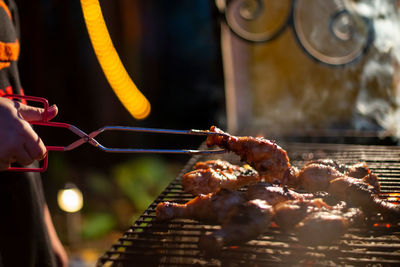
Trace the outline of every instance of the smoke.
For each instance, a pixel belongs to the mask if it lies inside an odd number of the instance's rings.
[[[368,1],[353,1],[350,7],[352,11],[370,19],[373,23],[375,36],[368,59],[365,64],[361,74],[360,87],[356,102],[356,110],[359,116],[355,123],[356,129],[371,128],[370,121],[361,118],[370,118],[384,129],[388,136],[400,137],[400,67],[400,20],[399,15],[400,7],[398,1],[372,0]]]
[[[276,136],[297,134],[302,130],[309,132],[315,130],[369,130],[382,132],[386,135],[400,138],[400,0],[334,0],[328,1],[312,0],[297,1],[293,25],[288,26],[276,39],[260,44],[242,42],[240,46],[233,44],[236,53],[247,60],[236,60],[235,76],[239,77],[246,75],[246,83],[236,83],[236,95],[246,95],[246,97],[237,97],[235,104],[235,114],[228,113],[228,117],[236,117],[241,131],[273,132]],[[291,1],[273,1],[274,5],[266,5],[272,2],[264,0],[264,12],[281,14],[278,9]],[[259,25],[264,25],[263,21],[259,21],[252,27],[248,26],[248,31],[254,32]],[[368,49],[364,52],[364,47],[371,40]],[[272,16],[259,16],[267,20]],[[367,18],[371,23],[369,24],[362,18]],[[346,9],[349,13],[339,12]],[[369,25],[374,31],[368,31]],[[370,32],[374,33],[370,40]]]

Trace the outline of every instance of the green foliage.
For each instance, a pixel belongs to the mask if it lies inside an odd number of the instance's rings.
[[[103,196],[110,196],[113,192],[112,193],[113,189],[112,181],[104,174],[97,172],[93,172],[89,173],[86,179],[88,186],[93,193]]]
[[[140,157],[119,165],[113,169],[113,176],[116,183],[122,191],[130,200],[138,212],[144,211],[165,188],[175,176],[168,167],[168,164],[160,158],[156,157]]]
[[[114,229],[116,225],[116,220],[114,216],[108,213],[92,213],[94,214],[89,214],[85,217],[85,221],[82,226],[82,230],[81,234],[84,239],[91,239],[100,237],[108,233]]]

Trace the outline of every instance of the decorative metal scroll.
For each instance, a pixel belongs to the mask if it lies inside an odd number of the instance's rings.
[[[224,0],[223,5],[216,3],[219,9],[231,31],[244,40],[254,43],[266,43],[276,38],[290,26],[299,45],[307,55],[318,62],[332,66],[343,66],[357,61],[366,53],[374,38],[374,32],[371,20],[356,13],[349,2],[345,0],[266,0]]]

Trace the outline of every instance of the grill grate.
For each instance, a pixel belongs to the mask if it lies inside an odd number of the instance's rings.
[[[363,228],[353,228],[337,242],[329,246],[311,247],[306,247],[299,245],[295,236],[281,231],[277,228],[272,227],[262,236],[239,246],[226,247],[216,256],[211,257],[203,253],[198,247],[198,240],[201,235],[219,228],[217,225],[204,224],[193,220],[179,219],[167,222],[159,222],[155,220],[155,208],[159,202],[170,201],[183,203],[193,198],[192,194],[184,193],[180,184],[181,177],[198,161],[213,158],[196,156],[191,158],[179,176],[164,190],[135,223],[124,234],[98,261],[98,266],[241,266],[287,265],[393,265],[400,263],[400,225],[391,225],[376,218],[371,220],[370,226]],[[353,163],[363,161],[379,176],[381,185],[381,198],[387,198],[395,193],[400,193],[400,148],[395,146],[376,146],[329,144],[288,143],[283,145],[287,151],[293,165],[300,167],[309,160],[321,158],[330,158],[342,163]],[[217,156],[233,163],[238,163],[238,157],[231,154]]]

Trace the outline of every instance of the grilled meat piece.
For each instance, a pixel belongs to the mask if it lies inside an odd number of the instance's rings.
[[[217,252],[223,247],[229,245],[237,245],[255,238],[267,230],[273,213],[273,209],[266,201],[255,199],[241,204],[234,207],[230,210],[229,214],[221,225],[221,229],[209,234],[202,236],[199,241],[199,247],[209,252]]]
[[[360,222],[364,217],[360,209],[354,208],[347,209],[347,206],[345,202],[339,202],[337,205],[331,206],[326,203],[321,199],[315,198],[317,199],[297,200],[291,200],[277,204],[274,208],[274,220],[279,227],[287,231],[293,231],[296,233],[300,243],[306,245],[326,245],[338,239],[347,231],[348,227]]]
[[[237,165],[231,164],[230,162],[223,160],[218,159],[216,160],[200,161],[195,164],[193,168],[194,169],[206,169],[211,168],[217,170],[235,170],[239,168],[241,168]]]
[[[398,221],[400,220],[400,206],[386,201],[380,198],[376,189],[365,181],[368,176],[364,179],[360,179],[349,177],[342,176],[344,177],[337,178],[331,181],[328,190],[328,192],[336,198],[347,202],[352,205],[357,207],[361,207],[366,214],[370,214],[381,213],[385,219]]]
[[[333,179],[343,176],[344,175],[332,166],[319,163],[310,163],[304,167],[300,170],[298,176],[299,186],[307,191],[311,192],[322,191],[326,191],[329,185],[329,182]]]
[[[329,212],[323,211],[321,212],[316,212],[309,215],[296,225],[295,230],[300,243],[304,245],[316,246],[319,245],[326,245],[331,243],[339,239],[342,235],[346,233],[349,226],[349,220],[345,217],[341,215]]]
[[[210,161],[206,162],[200,162],[194,167],[199,169],[194,170],[185,174],[182,179],[181,183],[184,190],[195,195],[212,193],[217,191],[222,188],[234,190],[238,189],[246,185],[257,183],[260,179],[258,173],[248,165],[242,167],[221,161]],[[208,168],[206,166],[214,166],[221,169]]]
[[[368,167],[365,162],[357,163],[349,165],[347,164],[341,164],[331,159],[317,159],[319,160],[314,160],[307,163],[306,165],[313,164],[315,163],[333,167],[333,168],[342,173],[345,175],[356,178],[362,178],[371,173],[371,171]]]
[[[293,230],[293,228],[309,214],[315,212],[325,210],[330,210],[334,209],[334,208],[325,203],[322,199],[317,198],[315,199],[302,199],[290,200],[279,203],[274,207],[274,220],[278,226],[285,230]]]
[[[366,164],[367,163],[362,162],[349,165],[344,164],[340,164],[330,159],[320,159],[318,160],[310,161],[299,171],[298,178],[298,186],[302,187],[306,190],[311,191],[326,191],[329,185],[330,181],[341,176],[345,176],[357,178],[362,179],[369,184],[373,186],[379,193],[380,189],[380,186],[378,178],[375,174],[373,174]]]
[[[156,208],[156,218],[159,220],[168,220],[176,218],[185,218],[203,221],[218,222],[222,222],[232,207],[241,203],[247,201],[245,192],[233,191],[226,189],[222,189],[215,193],[211,193],[204,195],[200,195],[184,204],[168,202],[159,203]]]
[[[337,178],[345,176],[357,178],[362,180],[373,186],[379,193],[380,187],[378,177],[369,170],[365,163],[359,163],[351,165],[347,165],[339,164],[331,160],[317,160],[307,164],[299,171],[297,179],[298,181],[298,187],[305,189],[305,190],[313,192],[318,191],[325,191],[328,189],[330,181]]]
[[[295,232],[301,244],[310,246],[327,245],[341,238],[341,236],[347,232],[348,228],[363,221],[365,217],[362,211],[357,208],[350,208],[346,210],[346,212],[342,205],[342,208],[334,208],[328,211],[324,210],[311,213],[308,215],[295,226]]]
[[[291,166],[286,151],[275,143],[262,137],[238,137],[230,135],[226,133],[214,126],[210,127],[211,132],[223,133],[225,135],[209,135],[206,142],[208,146],[213,146],[215,145],[228,150],[240,156],[242,160],[250,164],[259,174],[261,179],[270,182],[278,181],[282,183],[283,180],[288,179],[287,177],[290,173]]]
[[[298,193],[292,190],[285,187],[280,186],[269,183],[262,182],[249,186],[247,192],[248,199],[261,199],[267,201],[269,204],[274,205],[289,200],[293,200],[300,199],[300,200],[313,198],[315,196],[312,194],[304,194]]]

